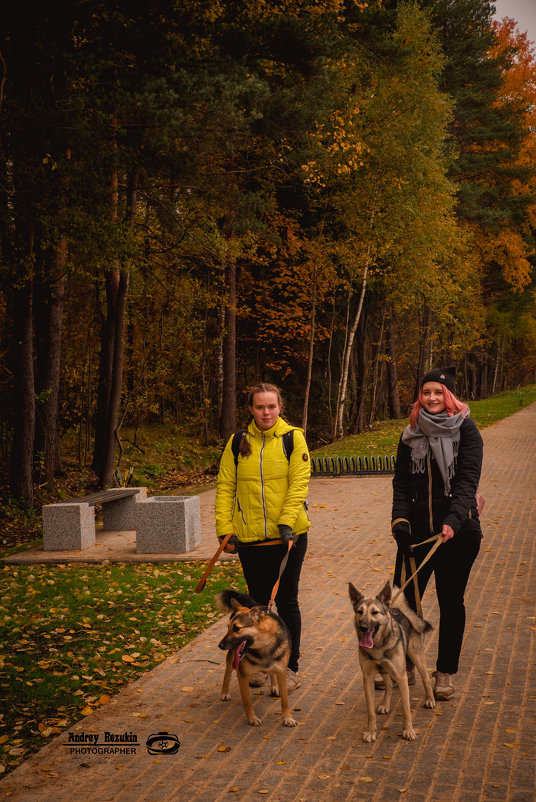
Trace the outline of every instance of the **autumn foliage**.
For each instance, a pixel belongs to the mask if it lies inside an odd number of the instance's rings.
[[[534,297],[536,152],[535,127],[536,58],[533,46],[510,19],[494,24],[486,0],[350,3],[285,0],[277,3],[170,0],[137,11],[125,0],[109,4],[85,3],[58,10],[43,7],[28,21],[12,7],[0,13],[6,39],[1,51],[0,256],[1,396],[0,442],[13,496],[31,503],[35,484],[51,483],[62,468],[62,435],[76,440],[79,462],[100,486],[113,483],[121,444],[121,427],[171,423],[208,445],[229,436],[242,418],[244,388],[262,378],[282,385],[291,419],[303,425],[312,444],[362,430],[382,418],[405,415],[421,373],[434,364],[457,364],[460,396],[475,398],[533,380],[536,361]]]

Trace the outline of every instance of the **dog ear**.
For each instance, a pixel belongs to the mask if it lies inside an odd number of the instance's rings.
[[[386,605],[388,606],[390,602],[392,597],[391,592],[391,585],[389,580],[387,582],[381,591],[378,593],[376,598]]]
[[[232,608],[236,611],[237,611],[244,608],[243,607],[235,598],[231,598],[230,600],[230,604]]]
[[[358,605],[364,598],[363,594],[358,591],[350,581],[348,586],[350,599],[354,607]]]

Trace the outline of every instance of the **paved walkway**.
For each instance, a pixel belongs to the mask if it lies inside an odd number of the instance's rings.
[[[423,708],[420,684],[410,689],[418,738],[414,743],[401,740],[400,701],[384,720],[376,744],[363,744],[361,737],[366,716],[347,586],[348,579],[365,591],[377,591],[393,571],[394,549],[388,533],[390,478],[313,479],[310,494],[313,529],[301,585],[304,630],[300,668],[301,686],[290,698],[300,727],[282,728],[278,702],[262,692],[254,696],[256,712],[264,719],[261,728],[247,726],[234,679],[232,702],[219,702],[224,656],[216,647],[225,626],[221,620],[179,652],[41,750],[0,783],[0,798],[28,802],[211,802],[235,799],[248,802],[264,797],[280,802],[454,802],[534,802],[536,783],[536,680],[533,661],[536,626],[535,538],[536,530],[536,409],[534,405],[484,430],[485,462],[481,491],[487,502],[483,517],[485,538],[471,577],[467,598],[468,620],[456,698],[430,711]],[[68,739],[93,734],[102,742],[106,733],[132,733],[140,743],[134,754],[77,754]],[[164,730],[177,735],[182,745],[175,755],[149,755],[145,745],[148,735]],[[430,591],[424,598],[425,615],[436,624],[438,610]],[[428,664],[433,669],[437,632],[427,642]]]

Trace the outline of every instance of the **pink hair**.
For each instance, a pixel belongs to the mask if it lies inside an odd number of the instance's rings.
[[[445,409],[448,415],[451,416],[462,411],[465,417],[469,408],[465,403],[456,398],[456,396],[444,385],[442,385],[443,393],[445,404]],[[409,418],[410,426],[415,429],[419,413],[424,406],[422,402],[423,396],[423,391],[421,386],[417,400],[413,406]]]

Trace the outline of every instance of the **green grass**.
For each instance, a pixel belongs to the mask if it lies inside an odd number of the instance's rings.
[[[227,561],[216,565],[201,595],[193,591],[207,564],[203,563],[92,565],[87,564],[4,566],[0,573],[0,774],[11,770],[48,741],[99,706],[108,703],[111,696],[127,683],[136,679],[181,648],[222,615],[214,606],[216,591],[230,586],[246,589],[239,562]]]
[[[402,431],[409,421],[405,418],[396,421],[388,420],[376,424],[372,430],[356,435],[351,435],[333,443],[312,451],[312,457],[351,457],[375,455],[379,456],[396,454],[399,437]],[[481,400],[469,402],[472,417],[481,429],[491,424],[507,417],[536,401],[536,385],[530,385],[518,390],[509,391]]]

